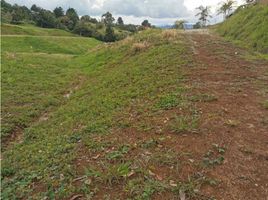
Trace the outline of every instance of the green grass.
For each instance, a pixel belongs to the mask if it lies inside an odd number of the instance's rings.
[[[216,28],[219,33],[224,36],[228,39],[235,41],[239,44],[263,53],[268,54],[268,33],[267,35],[268,29],[268,6],[264,5],[256,5],[254,6],[250,6],[246,8],[236,11],[236,13]]]
[[[9,37],[2,36],[2,47],[3,51],[18,53],[38,53],[61,54],[79,54],[84,53],[101,43],[96,40],[91,38],[73,37],[41,37],[43,36],[38,37],[34,36],[35,37],[29,36],[17,36]]]
[[[2,130],[1,132],[2,136],[7,136],[16,130],[26,127],[42,113],[65,102],[64,94],[68,92],[73,87],[72,84],[76,84],[80,81],[73,77],[79,77],[80,74],[76,66],[67,65],[73,58],[73,54],[82,54],[100,44],[97,40],[89,38],[71,37],[42,37],[20,36],[8,37],[2,36],[2,50],[1,54],[2,60],[2,85],[1,89],[2,97]]]
[[[3,52],[2,109],[4,109],[3,123],[7,134],[17,125],[23,122],[23,140],[19,143],[15,144],[3,152],[2,171],[2,199],[9,199],[30,198],[39,199],[46,197],[50,199],[63,199],[69,197],[73,194],[80,193],[90,197],[104,186],[110,187],[121,184],[124,192],[132,199],[149,199],[157,192],[167,191],[176,194],[181,187],[186,187],[185,192],[187,196],[199,196],[194,189],[204,183],[197,181],[190,185],[193,181],[178,183],[178,190],[169,185],[169,179],[161,181],[157,180],[150,175],[147,163],[140,164],[140,160],[128,155],[140,145],[118,143],[110,139],[104,140],[116,130],[123,129],[121,124],[128,124],[127,128],[139,130],[143,128],[144,121],[149,118],[162,116],[167,110],[183,104],[184,114],[186,126],[179,123],[179,128],[182,133],[196,127],[196,122],[187,119],[195,119],[196,115],[192,109],[188,110],[191,102],[182,97],[187,90],[183,82],[182,67],[189,63],[188,50],[183,41],[183,37],[178,35],[171,40],[164,37],[161,30],[148,30],[129,39],[108,45],[104,44],[98,48],[80,55],[65,54],[60,56],[53,54],[32,54]],[[94,154],[99,160],[84,166],[87,170],[81,175],[91,178],[82,186],[77,188],[71,183],[79,175],[76,160],[88,155],[78,151],[83,148],[90,153],[89,159]],[[165,167],[179,166],[179,159],[176,154],[168,155],[158,151],[152,155],[151,163],[155,168],[160,164]],[[138,42],[146,42],[151,46],[140,53],[133,51],[133,45]],[[129,109],[133,109],[139,115],[139,120],[128,122]],[[49,119],[31,123],[32,119],[39,116],[43,112],[48,112]],[[141,145],[140,151],[155,147],[152,141]],[[64,98],[64,94],[79,85],[69,98]],[[160,124],[156,121],[148,125],[156,128]],[[134,177],[129,177],[132,172],[137,175]],[[78,77],[83,77],[83,82],[80,82]],[[49,48],[43,50],[48,53]],[[58,53],[65,53],[60,49]],[[61,47],[66,48],[64,43]],[[53,53],[57,51],[52,48]],[[34,112],[33,116],[28,114]],[[89,44],[93,41],[89,39]]]
[[[76,36],[76,35],[66,31],[58,29],[40,28],[33,25],[19,25],[5,24],[1,24],[1,34],[4,35],[23,35],[42,36]]]

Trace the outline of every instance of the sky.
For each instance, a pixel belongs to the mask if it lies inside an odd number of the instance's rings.
[[[219,5],[223,0],[74,0],[5,0],[12,4],[16,3],[20,5],[25,5],[29,7],[34,4],[43,8],[51,10],[58,6],[62,6],[65,10],[70,7],[75,8],[80,16],[84,15],[88,15],[99,18],[101,15],[107,11],[111,12],[115,18],[122,16],[125,23],[141,24],[144,19],[148,19],[152,24],[157,25],[162,25],[173,24],[177,20],[182,19],[191,22],[195,23],[197,21],[197,17],[195,17],[196,12],[197,12],[195,8],[201,5],[206,6],[210,6],[211,8],[213,18],[209,20],[211,24],[213,24],[221,21],[224,18],[221,16],[217,16],[216,12]],[[237,5],[242,4],[244,0],[237,0]]]

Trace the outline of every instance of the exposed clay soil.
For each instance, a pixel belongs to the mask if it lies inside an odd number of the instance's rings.
[[[268,199],[268,122],[267,124],[268,111],[262,104],[268,97],[264,91],[268,86],[268,63],[264,61],[248,61],[243,57],[247,53],[243,50],[235,47],[231,44],[215,36],[208,34],[192,34],[185,37],[191,42],[195,52],[195,67],[187,69],[188,84],[194,87],[194,93],[203,93],[212,94],[217,97],[217,101],[206,103],[197,103],[198,108],[202,111],[202,122],[200,128],[200,136],[198,139],[189,137],[185,143],[192,144],[197,151],[202,151],[203,148],[212,143],[224,145],[227,147],[224,164],[211,171],[211,174],[222,181],[220,185],[210,192],[219,199],[248,200],[258,199],[263,200]]]

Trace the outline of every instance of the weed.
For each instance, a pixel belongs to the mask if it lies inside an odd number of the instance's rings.
[[[128,153],[130,149],[128,145],[121,145],[123,146],[119,147],[119,149],[115,151],[113,151],[107,154],[106,157],[108,160],[114,160],[122,158],[124,155]]]
[[[175,107],[179,105],[180,102],[178,97],[176,97],[178,96],[173,94],[170,94],[160,97],[160,99],[158,103],[156,105],[157,108],[163,109],[167,110]]]
[[[213,149],[208,151],[204,156],[203,159],[203,165],[206,167],[212,166],[219,165],[223,164],[224,160],[224,156],[226,149],[225,147],[221,147],[217,144],[213,144]]]
[[[156,180],[149,178],[145,176],[146,177],[141,177],[133,179],[128,181],[126,186],[125,189],[131,198],[132,199],[141,200],[139,199],[147,200],[151,199],[152,195],[156,192],[160,192],[165,190],[168,186],[165,184]]]
[[[219,99],[214,95],[204,94],[201,94],[197,95],[190,97],[190,100],[194,102],[211,102],[216,101]]]
[[[146,148],[146,149],[155,147],[160,143],[158,141],[154,139],[149,139],[151,140],[148,140],[142,143],[141,146],[142,148]]]
[[[114,164],[106,166],[105,167],[105,171],[101,177],[104,182],[110,185],[112,185],[114,183],[119,183],[122,179],[125,180],[130,173],[131,171],[130,164],[129,162],[127,163]]]
[[[198,117],[196,116],[176,116],[174,120],[172,122],[170,126],[172,131],[176,133],[183,133],[190,132],[194,132],[198,126]]]
[[[175,152],[171,150],[164,150],[164,152],[162,151],[157,152],[153,154],[151,158],[151,162],[157,166],[161,166],[173,168],[177,170],[178,170],[181,165],[180,156]]]

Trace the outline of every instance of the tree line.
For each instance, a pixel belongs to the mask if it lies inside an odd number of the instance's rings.
[[[142,26],[139,26],[131,24],[125,24],[121,16],[116,20],[110,12],[106,12],[106,13],[102,15],[101,20],[98,20],[87,15],[80,17],[77,12],[74,8],[68,8],[65,12],[62,7],[57,7],[52,11],[41,8],[34,4],[29,9],[25,6],[21,6],[16,4],[12,5],[8,3],[4,0],[1,0],[1,14],[2,22],[6,23],[17,24],[33,24],[39,27],[46,28],[55,28],[73,32],[73,33],[88,37],[93,37],[99,40],[109,42],[113,42],[124,38],[130,34],[138,31],[147,27],[151,27],[151,25],[146,19],[142,24]]]

